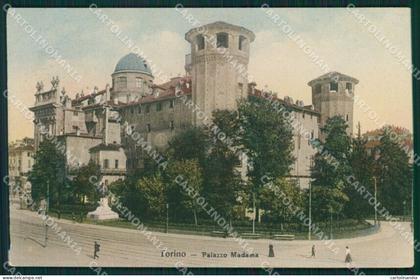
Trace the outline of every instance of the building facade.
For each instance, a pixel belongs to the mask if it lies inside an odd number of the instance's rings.
[[[31,170],[34,163],[34,139],[28,138],[24,138],[24,139],[11,143],[8,148],[9,154],[9,183],[13,188],[11,192],[14,195],[21,195],[26,192],[31,190],[25,190],[25,186],[27,181],[27,177],[30,170]]]
[[[248,81],[247,72],[250,48],[255,36],[253,32],[242,27],[222,22],[216,22],[186,32],[185,39],[191,44],[191,54],[187,54],[185,68],[187,73],[181,77],[174,77],[165,83],[157,85],[149,65],[141,56],[131,53],[120,59],[111,75],[112,85],[100,91],[96,88],[91,94],[77,93],[72,100],[63,89],[59,92],[59,78],[53,78],[50,90],[44,90],[42,83],[38,83],[35,104],[31,109],[34,113],[35,135],[35,150],[45,137],[52,136],[67,154],[67,165],[70,170],[93,160],[101,166],[105,185],[125,176],[129,172],[137,172],[142,168],[143,160],[146,155],[144,147],[149,145],[158,151],[163,151],[172,137],[179,132],[189,127],[203,125],[204,116],[210,119],[213,111],[219,109],[235,110],[239,99],[252,95],[259,95],[264,98],[264,92],[255,88],[256,84]],[[349,90],[352,94],[357,80],[336,72],[332,72],[338,79],[337,83],[330,81],[329,76],[324,75],[310,82],[313,104],[305,106],[302,101],[293,101],[291,97],[275,98],[288,109],[299,124],[294,133],[294,152],[295,159],[290,176],[303,188],[309,186],[311,161],[316,151],[309,141],[320,137],[320,128],[329,116],[342,115],[349,123],[349,133],[352,134],[353,104],[345,95]]]

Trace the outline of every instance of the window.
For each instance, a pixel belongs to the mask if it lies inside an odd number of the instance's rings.
[[[315,87],[315,93],[317,94],[321,93],[322,90],[321,85],[322,84],[317,84]]]
[[[73,116],[78,116],[78,112],[77,111],[73,111]]]
[[[141,88],[142,86],[142,79],[140,77],[136,77],[136,86],[137,88]]]
[[[118,77],[117,80],[117,87],[122,88],[126,88],[127,86],[127,78],[125,77]]]
[[[28,160],[28,169],[31,168],[31,162],[32,161]]]
[[[104,159],[103,166],[104,169],[108,169],[109,167],[109,160],[108,159]]]
[[[170,100],[169,107],[170,108],[174,108],[174,100]]]
[[[28,152],[27,155],[29,158],[31,156],[30,152]]]
[[[147,104],[145,109],[146,113],[150,113],[150,106],[151,105]]]
[[[205,48],[205,40],[203,35],[198,35],[196,38],[197,50],[201,50]]]
[[[243,36],[239,36],[239,47],[238,45],[239,50],[245,50],[246,38]]]
[[[330,91],[338,91],[338,83],[334,82],[331,82],[330,85]]]
[[[173,130],[174,130],[174,121],[170,121],[170,129]]]
[[[151,132],[151,125],[149,124],[147,124],[147,132]]]
[[[217,39],[217,48],[228,48],[228,34],[226,33],[219,33],[216,35]]]
[[[238,90],[241,95],[243,94],[243,83],[238,83]]]
[[[159,102],[157,103],[156,104],[156,111],[161,111],[162,109],[162,104],[163,103]]]
[[[303,116],[302,114],[303,120],[305,117],[305,112],[303,112]]]
[[[346,116],[346,121],[349,121],[349,117],[347,113]]]
[[[79,127],[77,126],[72,126],[72,127],[74,131],[78,131],[79,129]]]
[[[141,106],[139,106],[138,109],[138,114],[141,114]]]
[[[115,160],[115,169],[118,169],[119,167],[119,161],[117,160]]]
[[[312,130],[311,133],[311,139],[314,139],[314,130]]]
[[[130,113],[133,114],[134,112],[134,108],[132,106],[130,109]]]
[[[353,90],[352,89],[352,83],[346,83],[346,89],[349,91]]]

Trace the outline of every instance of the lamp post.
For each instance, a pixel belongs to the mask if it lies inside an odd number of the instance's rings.
[[[166,233],[168,233],[169,221],[169,203],[166,203],[166,211],[167,209],[166,214]]]
[[[312,199],[311,182],[310,180],[309,183],[309,221],[308,236],[308,240],[311,240],[311,234],[312,218],[311,209]]]
[[[255,234],[255,226],[256,212],[255,197],[255,193],[253,193],[253,215],[254,213],[253,217],[252,230],[253,234]]]
[[[406,207],[406,202],[404,199],[403,204],[403,219],[402,217],[403,221],[405,221],[405,217],[406,209],[405,211]]]
[[[375,210],[374,221],[375,226],[376,226],[378,222],[377,217],[377,180],[375,176],[373,176],[374,182],[374,198],[375,202],[374,209]]]
[[[50,195],[49,180],[47,180],[47,197],[45,211],[45,237],[44,244],[45,248],[47,246],[48,234],[48,224],[47,224],[49,208],[50,200]]]

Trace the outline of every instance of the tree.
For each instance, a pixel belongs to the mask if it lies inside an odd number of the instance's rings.
[[[197,127],[193,127],[182,131],[171,139],[168,144],[167,154],[169,158],[176,160],[183,160],[196,159],[201,166],[203,166],[206,158],[210,143],[208,138],[208,134],[204,130],[203,128]]]
[[[250,180],[250,187],[249,194],[257,205],[257,216],[258,212],[259,191],[262,186],[261,178],[266,175],[273,180],[276,178],[284,176],[288,174],[294,159],[292,154],[293,148],[293,131],[289,120],[282,114],[273,109],[269,101],[263,98],[251,96],[246,100],[242,100],[239,104],[239,121],[241,129],[241,144],[243,149],[247,156],[249,163],[247,174]]]
[[[271,222],[278,223],[285,223],[294,221],[296,217],[289,207],[290,204],[295,208],[303,208],[303,196],[298,186],[284,178],[278,178],[271,183],[273,184],[266,185],[262,188],[261,193],[261,208],[264,209],[264,215],[267,220]]]
[[[43,199],[48,199],[50,204],[60,210],[60,204],[64,187],[67,183],[65,173],[66,168],[65,161],[65,156],[60,151],[56,145],[56,143],[48,139],[46,139],[41,142],[37,151],[34,157],[35,162],[29,174],[28,179],[32,185],[31,195],[33,200],[38,203]]]
[[[243,184],[239,170],[240,164],[240,157],[237,152],[240,151],[239,146],[239,120],[237,111],[219,110],[213,112],[213,123],[215,127],[207,129],[211,144],[210,150],[204,166],[204,188],[203,192],[211,205],[224,217],[230,221],[234,215],[235,208],[239,203],[238,194],[243,188]]]
[[[342,183],[347,175],[351,173],[351,168],[349,159],[351,151],[351,139],[346,130],[348,126],[347,124],[341,116],[335,116],[328,119],[325,125],[321,130],[322,134],[325,138],[325,140],[315,156],[314,161],[314,167],[312,170],[312,174],[314,178],[313,185],[326,186],[334,186]]]
[[[160,174],[156,174],[151,177],[145,177],[139,180],[137,185],[139,193],[143,194],[145,203],[147,203],[148,214],[149,217],[158,218],[163,218],[165,214],[166,204],[167,203],[166,196],[166,192],[164,182]]]
[[[378,200],[392,215],[402,215],[408,212],[404,213],[404,202],[407,204],[406,209],[409,209],[409,205],[411,205],[412,193],[412,172],[408,156],[398,143],[392,138],[390,133],[386,128],[381,135],[380,144],[378,148],[379,152],[379,158],[377,162],[378,182]]]
[[[372,156],[368,154],[367,147],[366,149],[367,140],[362,137],[360,130],[360,125],[359,123],[357,137],[352,140],[352,149],[350,157],[350,161],[352,173],[359,186],[363,186],[372,194],[374,194],[374,184],[373,180],[374,172],[374,160]],[[353,217],[358,219],[362,219],[373,214],[373,207],[369,205],[368,200],[364,199],[357,189],[352,185],[347,184],[344,190],[350,201],[345,205],[344,212],[347,217]]]
[[[98,182],[100,182],[101,178],[100,166],[91,160],[88,164],[81,167],[76,170],[75,175],[71,183],[74,195],[77,202],[85,206],[86,199],[91,202],[96,203],[99,199],[100,195],[98,187]],[[93,177],[96,180],[92,180]]]
[[[320,216],[325,218],[340,213],[348,199],[347,195],[343,192],[347,176],[351,175],[351,167],[349,159],[351,150],[351,140],[346,131],[348,126],[341,116],[335,116],[328,119],[325,125],[321,130],[325,140],[322,146],[315,156],[314,161],[314,166],[312,170],[312,175],[315,179],[312,185],[312,199],[314,208]]]
[[[198,225],[198,221],[197,214],[200,209],[200,205],[198,204],[196,198],[202,193],[202,170],[197,160],[182,160],[178,161],[175,161],[169,164],[168,169],[168,175],[169,179],[168,186],[169,188],[167,193],[168,197],[168,202],[172,205],[181,204],[186,209],[193,213],[195,225]]]

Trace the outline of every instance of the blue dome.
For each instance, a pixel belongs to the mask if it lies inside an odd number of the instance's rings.
[[[142,57],[137,55],[133,53],[129,53],[120,59],[117,64],[115,68],[114,73],[121,72],[139,72],[153,76],[150,68],[146,61]]]

